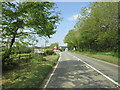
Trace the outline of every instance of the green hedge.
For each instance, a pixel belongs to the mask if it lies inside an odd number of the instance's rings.
[[[51,55],[54,53],[53,49],[46,49],[45,52],[46,53],[44,54]]]
[[[42,55],[36,54],[35,54],[31,60],[30,58],[30,62],[34,62],[41,61],[46,61],[45,57],[44,59]]]

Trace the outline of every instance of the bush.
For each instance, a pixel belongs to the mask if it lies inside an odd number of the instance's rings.
[[[45,57],[44,59],[42,55],[37,55],[32,58],[34,59],[30,59],[30,62],[42,61],[46,61]]]
[[[55,53],[51,54],[54,55],[58,55]]]
[[[46,53],[44,54],[51,55],[54,53],[53,49],[46,49],[45,52]]]
[[[2,60],[2,71],[4,72],[8,70],[11,70],[17,66],[18,66],[19,63],[14,60],[12,59],[14,58],[7,58],[6,60]]]
[[[61,52],[65,50],[63,49],[59,49]]]

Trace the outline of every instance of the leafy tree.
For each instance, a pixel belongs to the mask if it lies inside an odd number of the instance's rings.
[[[78,49],[79,47],[79,39],[80,35],[78,31],[73,29],[69,31],[64,40],[64,43],[68,43],[69,48],[72,48],[70,49],[74,48]]]
[[[50,35],[54,34],[57,31],[53,30],[57,27],[56,23],[58,23],[60,19],[59,16],[60,13],[59,12],[55,12],[55,3],[45,2],[20,2],[22,3],[14,2],[2,2],[2,39],[3,39],[2,43],[8,43],[9,45],[8,49],[5,52],[3,56],[3,59],[6,63],[7,58],[9,58],[12,48],[17,39],[22,39],[21,41],[23,42],[23,38],[24,39],[28,37],[32,37],[32,36],[37,34],[40,37],[45,36],[50,38]],[[29,32],[25,32],[24,29],[28,29],[31,31]]]
[[[96,3],[92,4],[95,6],[93,7],[92,8],[91,16],[95,18],[94,20],[95,20],[96,25],[93,26],[95,26],[95,30],[94,31],[96,32],[97,38],[94,39],[97,41],[96,43],[98,47],[102,47],[97,49],[101,50],[99,49],[106,51],[106,50],[109,51],[115,51],[118,49],[115,49],[119,39],[118,38],[118,3],[112,3],[114,2],[110,3],[112,2],[107,3],[103,2],[105,3]],[[91,22],[93,21],[92,19]]]
[[[92,3],[87,7],[83,8],[82,15],[84,16],[83,18],[79,18],[78,22],[77,22],[72,31],[70,30],[66,36],[64,40],[65,43],[68,43],[68,46],[73,47],[75,46],[80,49],[77,50],[87,50],[104,51],[118,51],[118,44],[120,40],[118,36],[118,3],[116,2],[95,2],[97,3]],[[90,9],[91,12],[89,14],[87,10],[88,9]],[[77,36],[78,33],[78,38]]]
[[[58,50],[59,46],[59,44],[57,43],[53,43],[50,45],[50,49],[51,47],[52,49],[56,46]]]

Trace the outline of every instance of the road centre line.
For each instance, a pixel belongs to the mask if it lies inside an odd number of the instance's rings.
[[[54,69],[50,75],[50,76],[45,85],[43,88],[45,88],[43,90],[48,86],[48,84],[50,81],[55,71],[58,66],[59,62],[61,58],[61,54],[60,52],[60,56],[56,65],[54,68]]]
[[[67,53],[70,55],[74,57],[79,61],[83,62],[85,64],[89,67],[96,71],[102,75],[106,78],[108,79],[115,84],[119,86],[120,86],[120,84],[112,79],[101,72],[92,66],[88,64],[81,59],[75,56],[70,53]]]

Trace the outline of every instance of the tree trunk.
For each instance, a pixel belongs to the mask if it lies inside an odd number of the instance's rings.
[[[17,35],[17,30],[16,30],[10,43],[10,47],[5,53],[2,59],[4,60],[2,61],[6,61],[7,58],[9,58],[11,53],[12,47],[15,41],[16,33]]]

